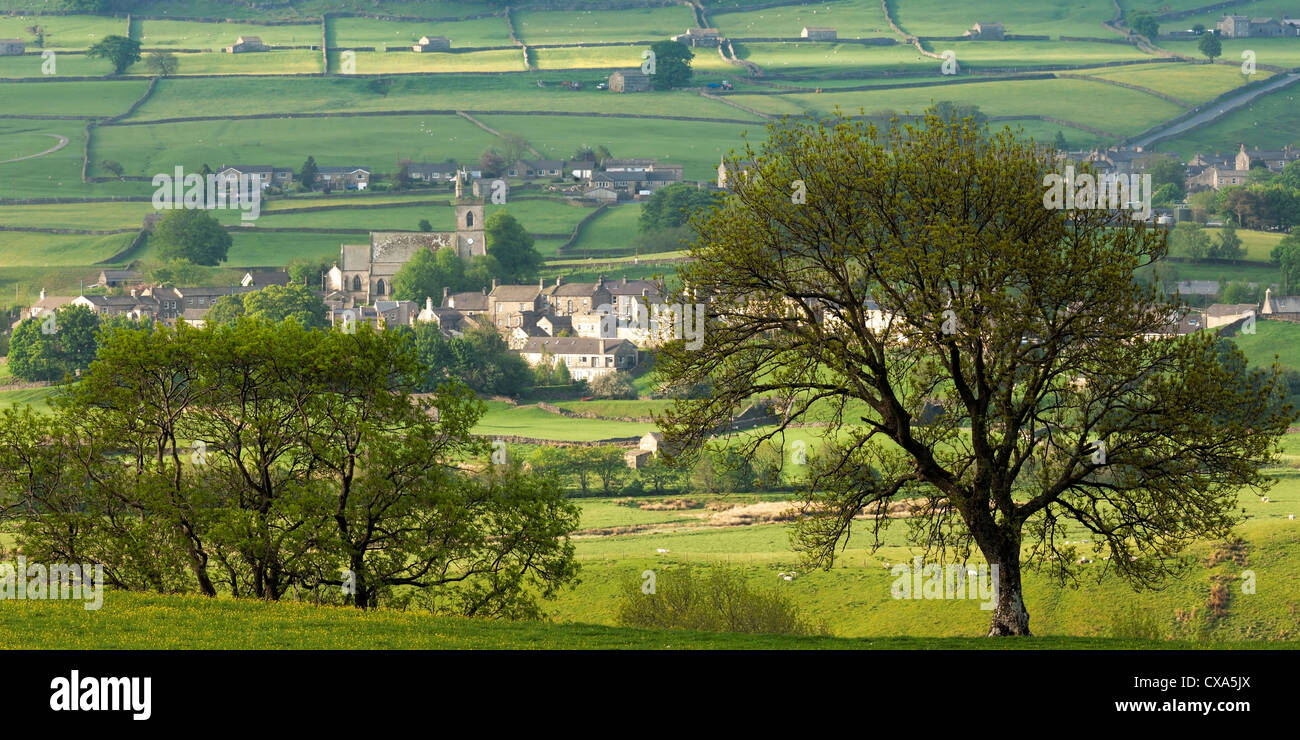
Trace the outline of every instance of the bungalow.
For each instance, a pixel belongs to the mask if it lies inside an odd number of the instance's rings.
[[[240,36],[233,45],[225,47],[225,52],[230,53],[264,52],[269,50],[269,46],[265,45],[258,36]]]
[[[720,34],[716,28],[688,28],[686,32],[672,37],[672,40],[681,43],[694,47],[717,47],[720,43]]]
[[[625,340],[581,337],[530,337],[520,351],[521,355],[530,366],[537,367],[546,357],[565,364],[574,380],[591,380],[621,370],[630,370],[638,364],[639,354],[635,344]]]
[[[991,22],[985,22],[983,23],[975,23],[972,27],[963,34],[973,40],[1004,40],[1005,34],[1005,29],[1001,23]]]
[[[450,42],[448,38],[444,36],[422,36],[412,47],[413,51],[418,53],[436,51],[450,51]]]
[[[328,187],[332,189],[365,190],[369,181],[370,169],[358,167],[317,167],[317,179],[322,187]]]
[[[452,160],[440,163],[428,163],[402,162],[399,166],[404,165],[407,169],[408,177],[413,180],[428,181],[445,181],[454,180],[457,172],[461,170],[462,166]],[[466,170],[473,179],[480,179],[482,175],[482,170],[466,166]]]
[[[620,70],[612,73],[607,80],[610,91],[622,93],[629,92],[642,92],[651,90],[650,76],[638,70]]]
[[[801,37],[816,41],[837,41],[837,29],[829,27],[803,27],[801,33]]]
[[[508,166],[506,174],[510,177],[525,179],[563,178],[565,171],[565,163],[561,160],[538,159],[536,160],[520,160]]]
[[[294,178],[294,171],[289,168],[281,168],[265,165],[233,165],[227,166],[223,166],[215,173],[222,179],[235,179],[242,175],[253,175],[257,176],[263,189],[272,185],[282,188],[286,188],[292,186]]]
[[[25,53],[25,40],[18,38],[8,38],[6,39],[0,39],[0,56],[21,55]]]

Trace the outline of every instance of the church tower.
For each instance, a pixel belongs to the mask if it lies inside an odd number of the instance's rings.
[[[466,197],[464,187],[469,177],[467,172],[462,170],[457,172],[455,187],[456,246],[458,255],[465,259],[486,254],[486,239],[484,225],[484,200],[479,197]]]

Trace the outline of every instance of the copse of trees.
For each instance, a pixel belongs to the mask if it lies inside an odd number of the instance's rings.
[[[445,382],[453,379],[466,385],[474,392],[485,395],[521,396],[531,391],[534,381],[533,371],[518,354],[510,350],[498,332],[490,325],[472,325],[464,328],[461,336],[447,339],[435,322],[418,322],[412,327],[397,327],[391,330],[412,336],[415,354],[423,368],[416,386],[420,392],[432,392]]]
[[[8,364],[13,375],[27,381],[58,381],[69,375],[88,368],[95,355],[100,321],[99,317],[85,306],[71,305],[56,309],[51,317],[46,315],[26,319],[16,327],[9,341]]]
[[[691,62],[695,55],[690,47],[674,41],[660,41],[651,45],[651,50],[655,56],[655,71],[651,78],[655,90],[668,90],[689,85],[693,77]]]
[[[259,290],[222,296],[214,302],[205,316],[205,323],[232,325],[245,317],[273,323],[277,323],[291,319],[304,328],[325,328],[329,323],[327,319],[328,310],[320,296],[313,290],[301,284],[291,283],[285,286],[271,285]]]
[[[468,432],[484,409],[464,385],[447,381],[427,400],[412,396],[424,373],[408,336],[361,327],[352,334],[244,319],[235,326],[116,328],[107,334],[96,359],[51,416],[12,408],[0,412],[0,512],[44,512],[9,520],[24,554],[45,561],[103,564],[106,581],[115,588],[164,593],[191,592],[272,600],[294,598],[367,607],[412,604],[445,614],[511,618],[540,616],[537,604],[573,580],[577,568],[568,535],[578,524],[578,509],[565,500],[553,481],[507,466],[489,466],[480,474],[465,473],[457,465],[487,456],[486,445]]]

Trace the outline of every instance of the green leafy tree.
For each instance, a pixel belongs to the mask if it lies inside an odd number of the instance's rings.
[[[1300,159],[1287,163],[1284,167],[1280,175],[1280,183],[1294,191],[1300,191]]]
[[[911,544],[964,560],[975,548],[998,570],[989,636],[1030,634],[1020,575],[1024,561],[1066,581],[1078,573],[1076,550],[1064,543],[1086,533],[1116,575],[1139,587],[1154,586],[1186,565],[1183,549],[1197,540],[1226,537],[1237,520],[1242,487],[1266,491],[1273,483],[1262,471],[1296,413],[1286,402],[1280,370],[1250,369],[1242,352],[1206,332],[1148,341],[1182,304],[1137,281],[1134,270],[1165,258],[1165,231],[1106,210],[1044,208],[1044,178],[1053,171],[1039,147],[1012,134],[929,115],[911,125],[881,128],[842,116],[769,129],[754,177],[737,183],[721,210],[698,223],[699,241],[678,276],[727,319],[709,322],[699,347],[670,341],[656,355],[659,383],[670,388],[711,383],[710,398],[676,401],[659,422],[674,450],[696,451],[755,393],[776,398],[787,423],[832,418],[811,468],[795,544],[811,564],[828,567],[864,509],[887,529],[889,504],[904,500],[923,502],[909,526]],[[789,181],[812,175],[808,208],[790,207]],[[733,440],[743,454],[780,432],[779,428]],[[892,321],[882,328],[860,308],[871,299]],[[791,311],[813,295],[822,311]],[[926,415],[936,396],[948,414]]]
[[[1231,220],[1228,220],[1217,236],[1216,242],[1209,251],[1208,256],[1223,259],[1242,259],[1245,255],[1245,251],[1242,245],[1242,239],[1236,234],[1236,229]]]
[[[1210,34],[1201,37],[1197,46],[1199,51],[1211,62],[1222,55],[1222,45],[1219,39],[1216,35]]]
[[[695,55],[691,48],[675,41],[661,41],[650,45],[655,57],[655,72],[651,79],[656,90],[670,90],[674,88],[689,86],[693,77],[692,61]]]
[[[1062,131],[1058,130],[1055,135],[1053,147],[1060,151],[1068,151],[1068,144]]]
[[[435,252],[421,249],[394,274],[392,285],[393,297],[398,300],[409,300],[423,304],[426,298],[433,298],[436,304],[440,305],[444,288],[459,292],[464,283],[465,262],[451,249],[441,249]]]
[[[272,285],[242,295],[245,314],[250,317],[264,322],[277,323],[292,319],[304,328],[323,328],[327,326],[327,308],[318,294],[306,286],[292,283],[284,286]]]
[[[719,201],[718,196],[685,183],[677,183],[658,190],[646,200],[638,217],[638,228],[643,233],[673,229],[687,225],[691,217],[715,204]]]
[[[164,77],[170,77],[177,73],[179,66],[179,62],[175,54],[167,51],[156,51],[150,53],[146,61],[146,65],[150,72],[157,76]]]
[[[636,388],[628,374],[623,372],[611,372],[598,377],[590,382],[590,392],[595,398],[634,400],[639,397]]]
[[[298,180],[300,185],[307,189],[313,189],[316,185],[319,171],[313,156],[308,156],[304,162],[298,174]]]
[[[1143,12],[1132,14],[1130,21],[1130,26],[1133,31],[1151,40],[1155,40],[1159,32],[1158,20],[1152,15],[1148,13]]]
[[[1152,176],[1152,187],[1158,191],[1167,186],[1173,186],[1177,201],[1185,196],[1186,187],[1185,178],[1186,169],[1184,164],[1175,157],[1166,155],[1150,157],[1146,163],[1145,173]]]
[[[86,52],[86,56],[90,58],[102,58],[107,60],[113,65],[115,74],[120,74],[132,65],[141,59],[141,47],[138,41],[119,35],[109,35],[89,47]]]
[[[1176,224],[1169,234],[1169,254],[1173,256],[1196,260],[1204,259],[1209,256],[1212,244],[1210,237],[1199,224],[1185,221]]]
[[[1281,289],[1284,294],[1290,294],[1300,287],[1300,232],[1296,232],[1283,239],[1273,249],[1270,255],[1272,260],[1279,264],[1282,281]]]
[[[46,315],[25,320],[15,329],[10,340],[8,362],[11,372],[17,377],[30,381],[59,381],[67,374],[74,374],[89,367],[95,356],[100,322],[98,316],[84,306],[70,305],[54,310],[52,323]]]
[[[544,261],[541,255],[534,247],[534,239],[513,216],[504,210],[500,210],[487,217],[485,224],[487,254],[495,259],[499,265],[500,271],[497,276],[503,283],[520,283],[534,281]]]
[[[433,231],[433,227],[431,223],[428,219],[421,219],[418,223],[418,227],[420,231],[428,233]]]
[[[184,259],[197,265],[214,266],[226,260],[232,238],[222,225],[207,212],[199,209],[177,209],[167,212],[157,223],[150,239],[158,257],[165,261]]]

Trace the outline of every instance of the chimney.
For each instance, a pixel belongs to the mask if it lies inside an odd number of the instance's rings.
[[[39,295],[39,299],[43,301],[46,297],[46,289],[42,288]]]
[[[433,309],[432,301],[431,297],[426,296],[425,311],[432,315]],[[447,289],[448,288],[444,288],[444,297],[446,293]]]
[[[598,355],[605,355],[605,339],[601,337],[598,341]]]
[[[545,289],[544,278],[539,278],[539,291],[543,290]]]
[[[491,282],[492,291],[495,291],[497,287],[497,279],[493,278]]]
[[[557,287],[561,285],[563,280],[563,276],[561,275],[562,276],[557,276],[556,281],[556,285]]]
[[[447,304],[449,297],[449,286],[444,286],[442,299],[444,305]]]
[[[625,274],[622,278],[622,284],[625,285],[626,285],[628,281],[626,276]]]

